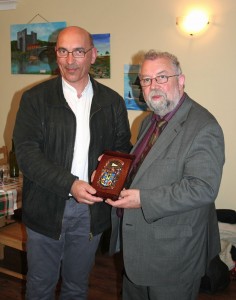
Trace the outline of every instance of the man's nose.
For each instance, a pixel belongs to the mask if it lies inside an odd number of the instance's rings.
[[[69,63],[74,61],[75,59],[72,53],[73,52],[69,52],[67,58],[67,62]]]

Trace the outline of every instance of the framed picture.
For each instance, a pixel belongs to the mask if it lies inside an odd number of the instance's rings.
[[[58,70],[54,48],[56,43],[56,39],[58,34],[62,29],[66,27],[66,22],[49,22],[45,23],[35,23],[25,24],[11,25],[11,74],[57,74]]]
[[[110,36],[109,32],[104,34],[92,34],[92,35],[94,42],[95,47],[97,48],[98,54],[95,64],[91,65],[90,72],[91,75],[95,78],[110,78]]]
[[[142,90],[140,84],[138,75],[139,65],[124,65],[124,98],[126,106],[128,110],[141,110],[146,111],[148,108],[145,101],[143,97]]]

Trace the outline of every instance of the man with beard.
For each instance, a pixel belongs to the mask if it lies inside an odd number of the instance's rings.
[[[189,97],[184,91],[185,77],[182,73],[178,59],[173,55],[166,52],[158,52],[151,50],[145,54],[140,70],[139,76],[145,101],[153,112],[146,118],[142,124],[137,142],[132,151],[136,156],[136,161],[131,172],[132,180],[131,185],[122,191],[118,200],[114,202],[109,198],[105,201],[115,208],[124,208],[122,237],[125,272],[123,280],[123,300],[193,300],[197,299],[201,278],[204,274],[209,263],[220,251],[220,243],[218,227],[214,202],[217,196],[221,180],[224,161],[224,141],[222,129],[212,114]],[[145,143],[150,132],[153,121],[158,123],[162,122],[161,133],[150,150],[146,151]],[[117,226],[118,220],[113,214],[113,224]],[[141,158],[144,151],[146,156]]]

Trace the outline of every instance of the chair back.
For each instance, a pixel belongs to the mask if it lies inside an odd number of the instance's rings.
[[[8,163],[8,155],[7,146],[3,146],[1,147],[0,148],[0,165],[3,165]]]

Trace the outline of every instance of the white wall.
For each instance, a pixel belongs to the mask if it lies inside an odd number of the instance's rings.
[[[135,63],[135,58],[138,52],[152,48],[171,52],[178,56],[186,77],[186,91],[190,96],[209,110],[215,115],[222,127],[225,135],[226,151],[226,162],[221,187],[216,204],[218,208],[230,208],[235,209],[234,192],[236,157],[236,141],[232,131],[235,125],[236,100],[234,94],[234,88],[236,84],[236,36],[235,32],[236,24],[236,0],[200,0],[196,1],[186,0],[151,0],[147,1],[123,0],[118,1],[110,0],[89,1],[79,0],[58,1],[52,0],[18,0],[17,10],[0,11],[0,31],[1,41],[0,54],[1,60],[0,69],[1,73],[0,88],[1,93],[0,108],[0,145],[6,144],[10,147],[12,131],[21,95],[24,90],[38,82],[47,79],[47,75],[12,75],[10,67],[10,25],[28,23],[35,15],[39,14],[49,22],[66,21],[68,25],[78,25],[85,28],[92,33],[111,33],[111,79],[105,79],[100,81],[116,90],[123,96],[123,70],[124,64]],[[183,16],[188,9],[194,6],[207,8],[213,20],[204,35],[194,38],[184,36],[177,29],[175,24],[177,16]],[[144,114],[137,111],[129,111],[129,117],[133,135],[132,141],[136,140],[137,125]],[[44,22],[42,18],[36,17],[33,22]]]

